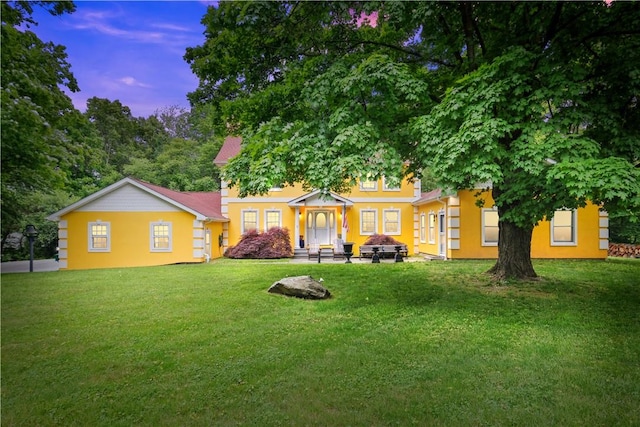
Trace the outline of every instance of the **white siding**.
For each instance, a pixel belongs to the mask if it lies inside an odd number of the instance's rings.
[[[166,212],[181,211],[177,207],[131,185],[126,185],[104,196],[77,209],[77,211],[90,212],[147,212],[162,211]]]

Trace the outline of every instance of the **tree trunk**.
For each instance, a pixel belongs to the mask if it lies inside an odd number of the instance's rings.
[[[537,277],[531,261],[531,242],[533,227],[522,228],[510,222],[504,221],[499,221],[499,230],[498,245],[499,249],[497,262],[488,272],[493,275],[498,279],[529,279]]]

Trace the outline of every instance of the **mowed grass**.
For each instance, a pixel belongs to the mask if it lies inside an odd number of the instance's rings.
[[[223,260],[209,264],[49,273],[11,274],[2,275],[2,426],[121,426],[254,425],[258,426],[519,425],[593,426],[640,425],[640,262],[592,261],[535,261],[541,281],[496,286],[484,273],[492,264],[483,261],[388,264],[300,264],[247,262]],[[267,294],[268,286],[281,277],[307,274],[322,279],[334,297],[319,302]]]

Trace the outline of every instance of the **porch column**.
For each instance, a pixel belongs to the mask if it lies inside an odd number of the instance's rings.
[[[344,242],[348,241],[347,236],[347,229],[345,228],[344,227],[346,215],[347,215],[346,204],[343,204],[341,210],[342,208],[342,222],[340,225],[342,231],[341,233],[342,237],[342,241]]]
[[[300,207],[296,205],[295,210],[295,217],[294,224],[295,222],[294,237],[294,248],[296,249],[300,249]]]

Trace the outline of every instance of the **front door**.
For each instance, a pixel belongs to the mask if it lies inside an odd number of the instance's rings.
[[[207,229],[205,232],[205,254],[207,254],[210,258],[212,254],[211,235],[211,230]]]
[[[439,252],[438,256],[446,256],[446,235],[445,212],[441,211],[438,216],[439,235],[438,244]]]
[[[335,232],[335,212],[330,210],[314,210],[307,213],[307,238],[309,243],[316,243],[321,245],[332,244],[333,236]]]

